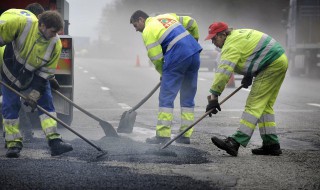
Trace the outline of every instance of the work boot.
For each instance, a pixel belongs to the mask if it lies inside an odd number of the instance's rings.
[[[190,144],[190,138],[188,137],[178,137],[180,138],[176,139],[176,143],[185,144]]]
[[[282,150],[280,149],[280,145],[278,144],[273,144],[271,145],[264,145],[261,147],[256,149],[252,149],[252,154],[259,155],[265,155],[280,156],[278,155],[282,154]]]
[[[214,136],[211,139],[214,144],[219,148],[226,151],[229,154],[233,156],[237,156],[238,152],[238,151],[240,144],[233,139],[234,138],[229,137],[225,139],[220,139]]]
[[[51,156],[55,156],[60,155],[62,154],[73,150],[73,148],[71,144],[63,142],[61,139],[58,138],[56,139],[49,140],[49,145],[51,152]]]
[[[148,138],[146,139],[146,143],[151,144],[164,144],[169,141],[170,141],[171,138],[169,137],[164,137],[154,136],[156,137]]]
[[[20,157],[20,152],[22,148],[22,143],[18,143],[13,147],[9,147],[6,153],[6,157],[11,158],[16,158]]]

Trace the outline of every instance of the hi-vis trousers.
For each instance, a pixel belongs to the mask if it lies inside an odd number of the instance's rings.
[[[275,116],[273,108],[275,102],[286,73],[288,66],[288,62],[287,58],[285,54],[283,54],[255,77],[251,90],[246,102],[245,109],[240,120],[240,126],[237,132],[232,135],[232,139],[233,138],[244,147],[247,145],[255,129],[257,124],[259,128],[260,135],[263,141],[263,145],[279,144],[278,137],[276,133],[276,127]]]
[[[179,63],[174,63],[164,64],[160,91],[159,98],[159,106],[158,119],[156,127],[156,136],[163,137],[171,137],[171,128],[173,119],[173,115],[174,101],[179,91],[180,91],[181,120],[180,132],[184,130],[193,123],[194,117],[194,99],[197,89],[197,84],[198,72],[200,64],[200,58],[198,52]],[[193,131],[193,127],[184,134],[185,137],[190,137]]]
[[[17,143],[22,144],[22,136],[19,129],[19,113],[21,105],[20,97],[9,89],[2,85],[1,85],[3,97],[2,108],[3,120],[3,124],[5,132],[5,137],[6,143],[8,148],[17,146]],[[52,139],[61,138],[60,134],[57,133],[57,122],[42,112],[38,111],[39,115],[42,129],[44,132],[48,140]],[[47,80],[45,91],[41,98],[37,101],[38,105],[42,107],[56,117],[56,113],[53,105],[53,101],[51,92],[51,88],[49,83]]]

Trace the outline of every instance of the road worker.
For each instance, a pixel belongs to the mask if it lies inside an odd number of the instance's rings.
[[[147,138],[146,142],[150,144],[163,144],[171,139],[171,129],[173,118],[174,100],[180,90],[181,121],[180,132],[193,123],[194,117],[194,99],[197,89],[197,81],[200,62],[199,55],[202,49],[197,41],[199,37],[197,24],[195,20],[188,16],[179,16],[173,13],[169,14],[163,14],[153,17],[149,17],[145,12],[138,10],[130,17],[130,22],[136,30],[142,33],[143,40],[148,52],[148,56],[161,76],[161,82],[159,98],[159,104],[158,119],[156,127],[156,136],[151,138]],[[190,144],[190,138],[194,129],[191,129],[175,142],[179,143]]]
[[[53,78],[60,55],[62,47],[60,40],[57,33],[63,29],[63,21],[59,13],[54,11],[46,11],[39,15],[39,21],[35,14],[27,10],[21,9],[9,9],[0,16],[0,46],[5,46],[3,54],[3,60],[1,72],[3,82],[14,88],[16,90],[26,94],[25,104],[29,106],[34,110],[38,104],[51,114],[56,115],[53,103],[49,80]],[[3,96],[2,108],[3,120],[7,150],[6,156],[10,158],[15,158],[20,156],[20,152],[22,148],[22,136],[19,130],[19,111],[21,107],[20,97],[9,89],[3,86],[1,87]],[[39,115],[42,128],[48,141],[52,156],[59,155],[73,150],[71,145],[62,141],[61,136],[57,131],[57,122],[39,110]]]
[[[206,112],[213,110],[209,116],[216,113],[221,110],[218,100],[218,96],[220,96],[229,80],[232,73],[235,72],[244,76],[241,82],[244,88],[248,88],[252,84],[251,90],[247,99],[244,111],[240,120],[240,125],[237,131],[231,136],[224,139],[220,139],[214,136],[210,140],[219,148],[224,150],[229,154],[237,157],[239,145],[246,147],[252,135],[257,124],[258,124],[261,138],[263,139],[262,147],[256,149],[252,149],[252,153],[258,155],[278,155],[282,154],[278,137],[276,133],[276,125],[273,107],[277,97],[288,67],[288,61],[283,48],[277,41],[270,36],[257,30],[249,29],[236,29],[228,28],[227,24],[223,22],[215,22],[209,26],[209,33],[205,40],[211,40],[214,45],[221,49],[221,56],[219,65],[215,75],[213,83],[210,89],[211,94],[208,98],[209,102],[206,109]]]

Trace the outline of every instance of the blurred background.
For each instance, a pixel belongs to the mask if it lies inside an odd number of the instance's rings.
[[[147,61],[145,48],[142,39],[141,34],[136,32],[129,20],[133,12],[137,10],[142,10],[150,15],[173,12],[182,15],[188,15],[193,17],[197,22],[199,26],[200,37],[199,42],[202,42],[206,36],[208,27],[213,21],[223,21],[229,24],[230,27],[237,28],[251,28],[260,30],[272,36],[284,46],[286,42],[286,29],[284,20],[288,17],[286,10],[289,6],[289,0],[271,0],[267,1],[261,0],[201,0],[197,1],[191,0],[163,0],[159,1],[149,0],[94,0],[90,1],[68,0],[70,7],[70,20],[69,33],[75,38],[75,47],[78,54],[82,55],[98,57],[109,57],[116,56],[125,57],[133,59],[139,54],[142,62]]]

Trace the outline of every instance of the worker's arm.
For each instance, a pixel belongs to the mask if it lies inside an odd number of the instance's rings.
[[[163,55],[162,48],[154,34],[155,33],[152,29],[151,27],[145,27],[145,28],[142,34],[143,40],[148,52],[148,56],[153,64],[155,65],[155,69],[162,75],[162,67],[164,58]]]
[[[20,25],[24,24],[26,24],[22,22],[24,18],[20,16],[9,11],[7,11],[3,13],[0,18],[0,46],[3,46],[13,41],[19,35],[20,29]]]
[[[193,37],[197,40],[199,39],[199,34],[198,25],[196,21],[196,20],[189,16],[178,16],[177,14],[177,17],[179,21]]]
[[[44,91],[47,80],[54,78],[54,76],[56,69],[60,56],[62,47],[61,42],[62,41],[58,40],[55,45],[55,47],[50,57],[48,62],[46,63],[40,68],[35,72],[35,77],[34,81],[35,85],[34,84],[34,89],[39,91],[42,94]]]
[[[216,96],[220,96],[234,71],[236,64],[240,58],[240,54],[238,50],[235,48],[230,47],[228,50],[224,50],[221,52],[221,56],[219,65],[215,73],[215,74],[212,86],[211,85],[210,92]]]

